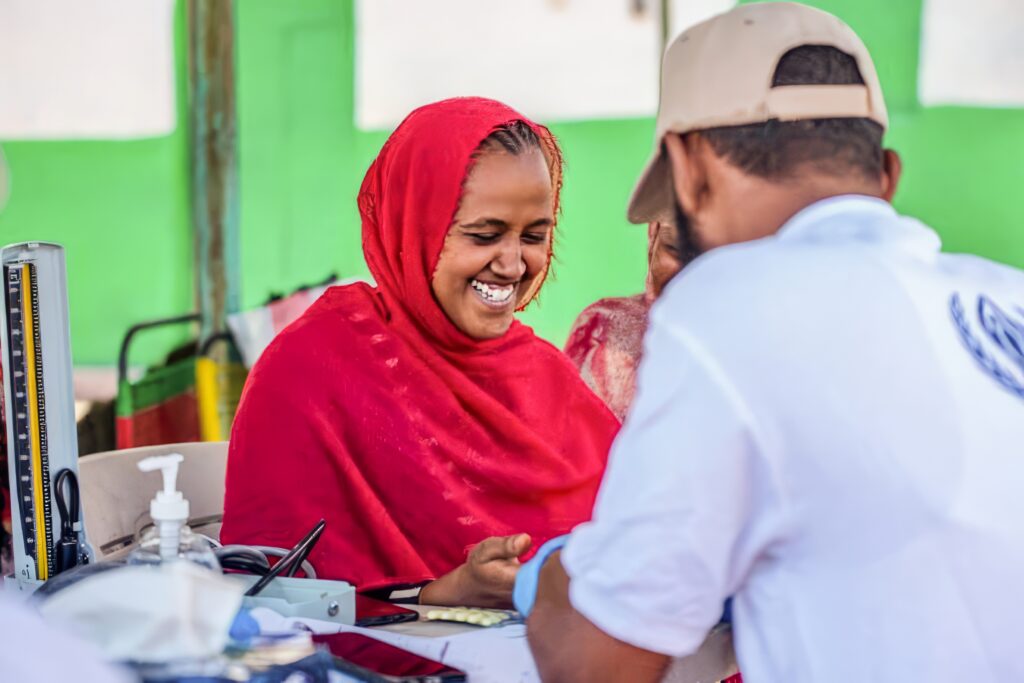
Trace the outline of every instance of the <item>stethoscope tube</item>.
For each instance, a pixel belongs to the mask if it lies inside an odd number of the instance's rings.
[[[60,536],[54,547],[54,563],[55,573],[59,573],[77,566],[80,560],[78,532],[76,528],[80,523],[80,508],[79,487],[76,475],[71,469],[65,468],[58,473],[55,479],[54,494],[60,520]],[[69,492],[65,499],[65,484]]]

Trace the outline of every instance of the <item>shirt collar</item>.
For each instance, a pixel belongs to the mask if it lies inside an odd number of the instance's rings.
[[[889,203],[881,199],[864,195],[842,195],[817,201],[801,210],[788,220],[777,233],[777,238],[784,241],[819,242],[835,243],[854,242],[887,245],[926,256],[938,252],[941,247],[941,240],[935,231],[915,219],[899,215]]]

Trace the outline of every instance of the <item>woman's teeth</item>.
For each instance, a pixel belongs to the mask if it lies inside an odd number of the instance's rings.
[[[501,286],[484,283],[473,278],[470,283],[472,287],[486,303],[495,304],[504,304],[511,300],[515,290],[515,284],[510,284]]]

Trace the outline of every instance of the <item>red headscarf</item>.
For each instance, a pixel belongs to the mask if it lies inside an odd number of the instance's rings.
[[[543,141],[557,192],[561,162],[551,133],[498,102],[470,97],[445,101],[415,110],[390,137],[365,177],[359,196],[365,257],[378,286],[333,287],[301,318],[275,339],[252,370],[232,431],[222,538],[227,542],[291,546],[323,516],[328,525],[311,559],[321,576],[350,579],[363,589],[435,578],[464,562],[468,548],[489,536],[527,532],[539,543],[588,519],[617,422],[558,350],[517,322],[500,338],[478,342],[459,332],[433,298],[430,283],[447,232],[453,220],[475,149],[495,128],[515,120],[525,120]]]

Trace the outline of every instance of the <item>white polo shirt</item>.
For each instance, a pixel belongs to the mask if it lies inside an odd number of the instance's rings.
[[[611,456],[592,522],[576,528],[563,554],[573,606],[604,632],[639,647],[675,656],[692,653],[721,614],[724,599],[735,595],[733,613],[738,659],[747,683],[858,683],[886,681],[1024,681],[1024,287],[1024,273],[977,257],[939,254],[940,241],[932,230],[875,199],[850,195],[816,203],[796,215],[773,237],[714,250],[676,278],[653,311],[636,401]]]

